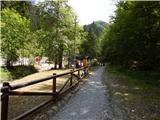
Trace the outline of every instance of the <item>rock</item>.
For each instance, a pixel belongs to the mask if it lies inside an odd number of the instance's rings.
[[[136,111],[132,109],[131,112],[135,112]]]
[[[52,109],[48,111],[47,112],[48,117],[49,116],[53,116],[54,112]]]
[[[58,107],[57,106],[53,106],[52,108],[54,111],[58,111]]]

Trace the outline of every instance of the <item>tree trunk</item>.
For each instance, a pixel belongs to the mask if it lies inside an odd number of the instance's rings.
[[[59,55],[58,64],[59,62],[59,69],[62,69],[62,65],[63,57],[63,49],[61,49]]]
[[[11,65],[10,61],[11,63],[11,61],[7,59],[6,64],[7,67],[10,67]]]
[[[70,55],[68,55],[68,63],[67,68],[71,67],[70,66]]]
[[[57,55],[55,55],[55,63],[54,68],[57,69]]]

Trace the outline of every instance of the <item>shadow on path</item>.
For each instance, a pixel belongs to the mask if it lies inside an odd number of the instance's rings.
[[[104,120],[106,117],[106,111],[105,113],[106,105],[106,87],[102,82],[104,71],[104,67],[101,67],[93,73],[88,79],[86,83],[84,85],[69,101],[55,116],[50,116],[49,120]]]

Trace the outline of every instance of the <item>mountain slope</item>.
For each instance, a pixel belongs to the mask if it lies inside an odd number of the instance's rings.
[[[104,29],[107,25],[107,23],[103,21],[94,21],[93,23],[86,25],[84,25],[84,30],[87,32],[94,30],[92,29],[96,30],[96,35],[99,37],[102,33]]]

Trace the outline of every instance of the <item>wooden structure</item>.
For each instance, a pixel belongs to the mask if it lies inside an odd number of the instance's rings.
[[[27,82],[21,84],[11,85],[7,82],[3,82],[3,85],[1,89],[1,120],[8,120],[8,109],[9,103],[8,105],[9,97],[10,96],[29,96],[33,95],[38,96],[49,96],[47,95],[54,96],[51,99],[46,101],[35,107],[24,113],[20,115],[13,119],[15,120],[19,120],[24,118],[28,115],[32,113],[41,107],[58,98],[67,92],[67,91],[72,90],[72,88],[76,86],[82,79],[83,78],[88,74],[88,68],[89,67],[83,67],[78,69],[72,70],[69,72],[64,73],[60,74],[54,74],[48,77],[31,81]],[[25,87],[36,84],[42,82],[46,81],[48,80],[52,80],[52,92],[27,92],[17,91],[17,89]],[[61,87],[59,91],[56,90],[56,79],[59,77],[61,77],[65,75],[70,75],[70,76],[66,81],[62,87]],[[77,79],[73,79],[74,76]],[[87,71],[87,72],[83,72],[86,71]],[[67,89],[66,87],[67,85]]]

